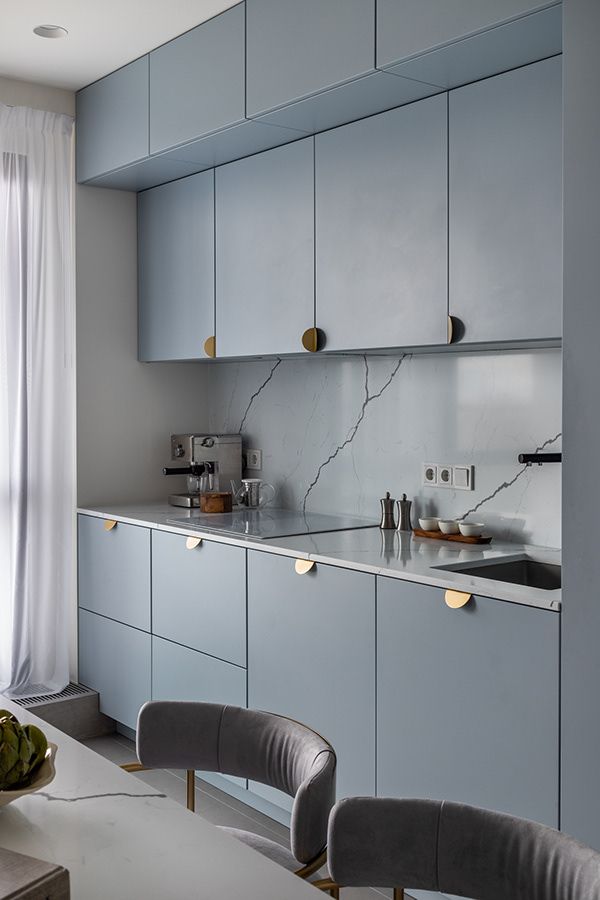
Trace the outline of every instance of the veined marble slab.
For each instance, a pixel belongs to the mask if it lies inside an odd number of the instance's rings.
[[[449,571],[440,570],[440,566],[516,557],[525,554],[540,561],[560,565],[561,555],[559,550],[503,541],[494,541],[489,545],[464,544],[418,537],[408,533],[381,531],[378,527],[274,539],[258,540],[200,531],[196,528],[177,527],[169,523],[174,508],[165,503],[100,506],[92,509],[80,508],[79,513],[182,534],[200,536],[204,539],[342,567],[388,577],[491,597],[510,602],[556,611],[560,609],[561,591],[540,589]]]
[[[0,846],[62,865],[69,870],[73,900],[166,900],[171,897],[195,900],[242,897],[246,900],[306,900],[319,894],[314,888],[152,788],[2,696],[0,706],[13,712],[22,723],[36,723],[58,747],[55,779],[46,789],[22,798],[0,809]]]

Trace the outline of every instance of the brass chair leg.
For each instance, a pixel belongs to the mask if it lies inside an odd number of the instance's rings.
[[[335,900],[339,900],[340,894],[340,887],[336,882],[329,878],[325,878],[310,883],[318,889],[329,894]]]
[[[195,770],[187,770],[186,776],[187,786],[187,809],[195,813]]]
[[[393,900],[404,900],[405,895],[404,894],[404,889],[402,888],[394,888],[393,891]]]
[[[150,769],[138,762],[134,763],[123,764],[119,766],[125,771],[130,773],[140,771],[145,771]]]
[[[326,864],[327,858],[327,850],[325,849],[316,857],[310,862],[298,869],[294,871],[295,875],[303,879],[307,879],[308,878],[319,869]]]

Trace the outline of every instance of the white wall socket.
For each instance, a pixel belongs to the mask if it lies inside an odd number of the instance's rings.
[[[458,464],[454,465],[448,464],[442,464],[422,463],[422,484],[425,486],[470,491],[474,489],[474,465]]]
[[[248,449],[245,454],[246,456],[246,469],[251,470],[260,471],[262,468],[262,450],[256,449]]]
[[[436,464],[423,463],[422,470],[422,484],[426,486],[437,486],[438,480],[438,468]]]
[[[453,470],[451,465],[438,465],[438,487],[449,488],[453,487]]]

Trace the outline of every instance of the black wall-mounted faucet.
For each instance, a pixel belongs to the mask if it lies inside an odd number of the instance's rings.
[[[562,463],[562,453],[545,453],[537,452],[535,453],[522,453],[518,455],[518,459],[519,463],[529,466],[535,463],[539,465],[546,463]]]

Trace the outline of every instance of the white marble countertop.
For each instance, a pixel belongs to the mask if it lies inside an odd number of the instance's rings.
[[[382,576],[391,577],[442,588],[463,591],[529,606],[556,611],[560,609],[561,591],[535,588],[444,570],[438,567],[526,555],[540,561],[560,565],[561,555],[559,550],[493,540],[490,545],[473,545],[416,537],[412,534],[381,530],[377,527],[264,540],[253,539],[177,527],[167,521],[186,512],[165,503],[156,502],[141,504],[117,504],[78,509],[81,514],[117,519],[121,522],[184,534],[203,537],[208,540],[329,564]]]
[[[73,900],[163,900],[176,897],[206,900],[241,897],[251,900],[307,900],[318,895],[317,890],[159,792],[0,695],[0,707],[11,710],[21,723],[35,722],[58,747],[55,780],[42,791],[23,797],[0,809],[0,846],[64,866],[70,873]]]

